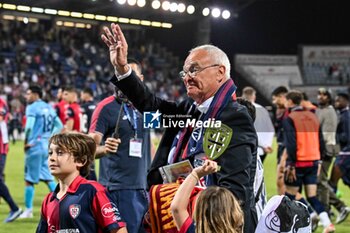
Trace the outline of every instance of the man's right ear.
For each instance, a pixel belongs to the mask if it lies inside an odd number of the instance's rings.
[[[218,71],[218,79],[217,79],[219,83],[223,82],[225,79],[226,81],[225,77],[226,67],[222,65],[220,65]]]

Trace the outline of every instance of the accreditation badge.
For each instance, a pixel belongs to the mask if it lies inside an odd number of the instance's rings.
[[[129,147],[129,156],[133,157],[137,157],[141,158],[142,156],[142,139],[132,138],[131,140],[130,138]]]

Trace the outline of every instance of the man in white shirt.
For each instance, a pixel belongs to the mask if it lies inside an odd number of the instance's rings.
[[[257,132],[258,138],[258,154],[260,157],[263,163],[266,156],[266,155],[272,152],[272,144],[275,131],[269,114],[267,110],[262,106],[256,103],[256,91],[253,87],[248,86],[243,89],[242,93],[242,97],[252,103],[256,109],[256,118],[254,122],[254,126]]]

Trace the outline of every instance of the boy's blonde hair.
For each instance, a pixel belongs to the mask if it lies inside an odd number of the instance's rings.
[[[72,154],[75,162],[79,162],[84,164],[84,166],[80,168],[80,175],[85,176],[89,175],[90,167],[93,162],[95,157],[96,147],[96,143],[91,137],[84,134],[72,132],[73,133],[63,133],[57,134],[51,137],[49,141],[49,145],[52,143],[56,145],[61,148],[65,152]]]
[[[244,222],[243,213],[238,201],[231,192],[227,189],[222,187],[215,186],[211,186],[201,192],[197,200],[194,215],[194,220],[196,224],[196,233],[243,233],[243,226]]]

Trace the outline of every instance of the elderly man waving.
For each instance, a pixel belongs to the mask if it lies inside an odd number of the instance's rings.
[[[249,115],[246,108],[238,104],[235,100],[236,87],[230,77],[230,63],[226,54],[220,49],[212,45],[202,45],[191,50],[179,75],[187,89],[188,99],[178,104],[158,98],[140,81],[127,63],[128,44],[119,25],[111,24],[111,29],[105,27],[102,39],[109,48],[111,62],[115,69],[115,75],[111,80],[128,98],[140,112],[151,111],[158,111],[163,114],[172,115],[181,114],[190,116],[194,119],[198,119],[204,121],[212,119],[219,120],[232,131],[232,136],[226,149],[221,156],[214,159],[221,168],[219,172],[207,176],[205,180],[206,185],[216,185],[227,188],[240,200],[244,214],[244,232],[254,232],[257,222],[253,187],[256,164],[257,138],[252,119]],[[163,181],[159,172],[158,167],[188,159],[193,163],[195,156],[204,153],[203,139],[206,129],[202,127],[195,127],[192,132],[190,128],[171,127],[166,129],[148,174],[148,185],[161,184]]]

